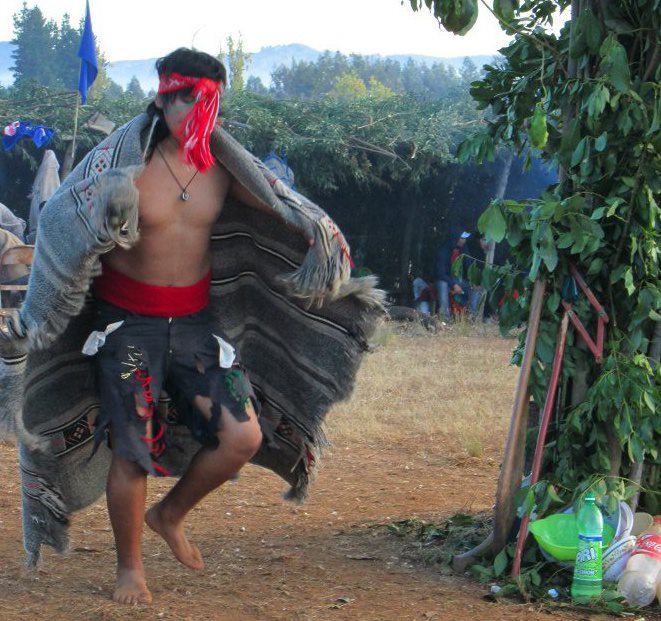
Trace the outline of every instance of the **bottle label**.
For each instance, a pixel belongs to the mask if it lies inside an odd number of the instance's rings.
[[[587,536],[579,534],[578,549],[574,573],[574,578],[581,581],[596,582],[601,582],[602,578],[602,537],[598,536]]]
[[[661,536],[657,535],[650,534],[646,535],[642,535],[637,539],[636,546],[632,555],[640,554],[649,556],[661,562]]]

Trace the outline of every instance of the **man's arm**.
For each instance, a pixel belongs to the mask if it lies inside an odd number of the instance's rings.
[[[262,201],[258,199],[241,184],[236,178],[232,177],[232,179],[229,190],[229,195],[233,198],[250,207],[269,213],[273,215],[272,209]]]
[[[228,192],[230,197],[250,207],[262,211],[272,217],[274,216],[274,212],[272,208],[262,201],[257,198],[242,185],[236,178],[232,177],[231,185]],[[310,246],[314,245],[314,239],[307,239]]]

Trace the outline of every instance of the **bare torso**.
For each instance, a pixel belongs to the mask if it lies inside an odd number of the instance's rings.
[[[160,154],[155,149],[141,176],[135,181],[139,194],[139,217],[140,239],[130,250],[115,248],[104,257],[103,262],[112,268],[136,280],[157,286],[186,286],[194,284],[206,275],[210,268],[209,245],[211,230],[221,211],[230,188],[232,176],[218,163],[205,173],[198,173],[188,188],[189,200],[185,201],[181,199],[182,190],[173,177],[172,172],[184,187],[195,173],[195,168],[187,165],[180,158],[175,141],[167,139],[160,143],[160,148],[172,171],[170,172]]]

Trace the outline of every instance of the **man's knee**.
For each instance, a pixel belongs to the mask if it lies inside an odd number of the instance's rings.
[[[227,421],[231,419],[231,423],[222,425],[219,433],[220,447],[225,447],[230,448],[238,457],[247,461],[252,458],[259,449],[262,443],[262,432],[256,417],[252,410],[252,406],[249,406],[249,420],[242,421],[238,421],[233,417],[231,413],[223,408],[222,417]]]
[[[136,461],[130,460],[118,454],[117,450],[113,450],[109,479],[114,479],[119,476],[123,479],[129,479],[136,480],[146,478],[146,472]]]

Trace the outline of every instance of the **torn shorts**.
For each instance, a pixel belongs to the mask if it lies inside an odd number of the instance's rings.
[[[156,406],[163,389],[172,400],[178,415],[178,422],[186,425],[194,438],[204,446],[217,448],[221,419],[221,407],[226,408],[237,421],[249,421],[246,406],[252,401],[255,413],[259,412],[257,401],[246,372],[241,365],[238,355],[229,342],[212,327],[208,309],[182,317],[160,317],[140,315],[97,299],[94,330],[85,344],[84,353],[95,355],[97,384],[101,402],[101,408],[95,431],[95,446],[104,441],[107,430],[111,430],[112,450],[122,458],[138,463],[145,471],[155,475],[168,475],[167,470],[159,464],[159,459],[167,449],[166,423]],[[197,396],[211,399],[211,415],[195,406],[194,401]]]

